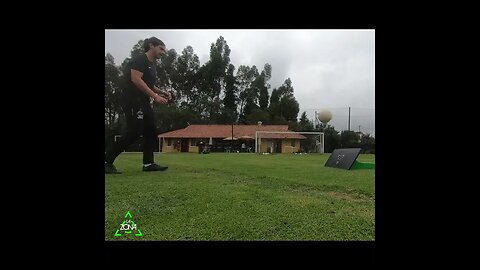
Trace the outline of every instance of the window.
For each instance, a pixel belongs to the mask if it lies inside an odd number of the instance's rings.
[[[296,146],[296,140],[295,139],[291,139],[291,146],[294,147]]]

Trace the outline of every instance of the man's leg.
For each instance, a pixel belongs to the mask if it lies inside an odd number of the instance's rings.
[[[143,164],[149,164],[154,163],[154,148],[156,133],[156,129],[154,119],[154,114],[153,110],[148,106],[145,110],[144,118],[143,135]]]
[[[156,132],[153,109],[150,107],[145,108],[145,114],[143,136],[143,161],[144,165],[143,167],[143,171],[162,171],[167,169],[169,167],[160,166],[154,163],[154,152],[155,140],[158,140]]]
[[[120,155],[126,148],[140,137],[143,127],[143,119],[139,113],[138,115],[139,109],[128,107],[130,108],[124,108],[125,117],[126,121],[126,131],[122,134],[121,138],[108,147],[106,152],[105,159],[105,163],[112,165],[118,155]]]

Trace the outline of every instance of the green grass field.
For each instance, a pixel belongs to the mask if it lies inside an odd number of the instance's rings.
[[[375,240],[375,170],[345,170],[323,166],[330,154],[295,155],[291,154],[263,155],[240,153],[215,153],[204,155],[185,153],[154,154],[156,163],[170,167],[165,172],[141,172],[142,155],[137,153],[122,153],[116,160],[115,165],[122,174],[114,175],[105,175],[105,240]],[[125,220],[126,211],[130,211],[133,220],[143,235],[139,237],[125,234],[120,237],[113,236]],[[375,162],[374,155],[359,155],[358,161]]]

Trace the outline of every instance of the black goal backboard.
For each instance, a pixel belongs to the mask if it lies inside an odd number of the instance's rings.
[[[335,149],[325,164],[326,167],[334,167],[343,169],[350,170],[352,166],[357,158],[361,150],[361,148],[346,148],[344,149]]]

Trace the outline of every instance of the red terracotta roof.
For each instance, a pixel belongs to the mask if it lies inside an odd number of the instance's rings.
[[[232,125],[190,125],[185,128],[161,134],[157,137],[170,138],[223,138],[231,137],[232,133]],[[288,131],[288,125],[233,125],[233,131],[234,137],[241,138],[245,135],[254,139],[256,131]],[[305,137],[299,134],[261,134],[262,138],[290,138],[305,139]]]

